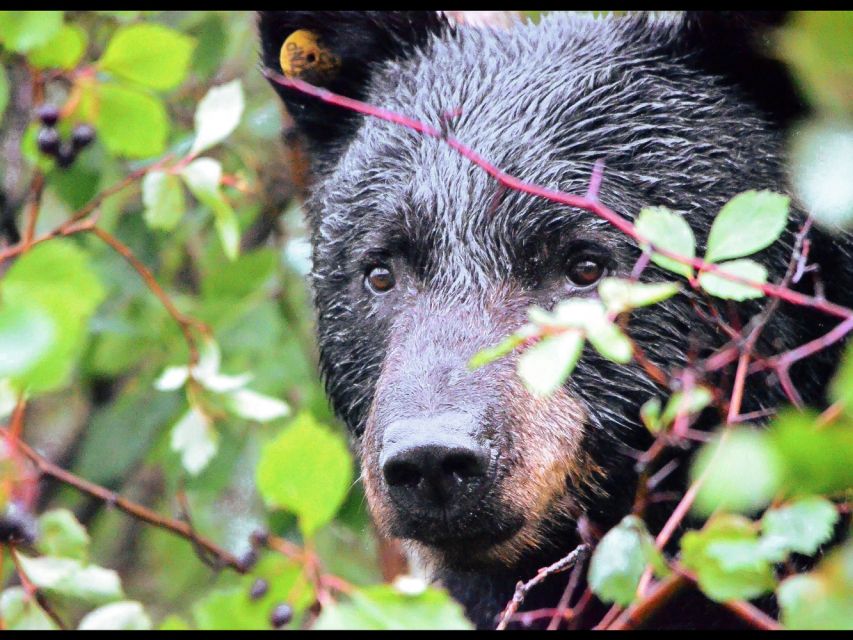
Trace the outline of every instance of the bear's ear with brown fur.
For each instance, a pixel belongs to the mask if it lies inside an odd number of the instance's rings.
[[[295,77],[349,97],[363,99],[366,85],[374,69],[387,60],[404,57],[427,40],[431,34],[450,28],[445,19],[436,11],[404,11],[394,12],[372,11],[261,11],[258,15],[262,62],[265,68],[288,77]],[[272,82],[294,120],[312,146],[323,146],[337,142],[354,130],[358,115],[326,103],[295,90]]]
[[[774,31],[783,25],[790,15],[784,11],[686,11],[680,17],[674,42],[677,53],[689,55],[694,63],[703,70],[722,76],[742,90],[773,121],[783,126],[806,112],[806,105],[799,93],[786,66],[775,53]]]

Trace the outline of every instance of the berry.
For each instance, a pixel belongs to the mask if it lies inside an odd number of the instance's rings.
[[[252,600],[257,600],[263,597],[268,591],[268,584],[264,579],[257,578],[251,587],[249,595]]]
[[[35,541],[37,534],[37,524],[35,519],[26,509],[16,502],[10,502],[5,510],[0,517],[0,543],[27,544],[31,544]]]
[[[254,566],[258,559],[258,555],[254,548],[249,548],[238,560],[239,566],[241,571],[246,572],[250,570]]]
[[[57,107],[51,104],[42,104],[36,111],[37,116],[44,126],[49,127],[54,127],[58,120],[60,115],[59,110]]]
[[[61,141],[59,133],[53,128],[44,127],[39,130],[37,138],[37,144],[40,151],[45,154],[53,156],[57,156],[60,150],[60,143]]]
[[[288,603],[282,603],[275,607],[270,616],[270,622],[273,627],[277,629],[282,627],[290,622],[293,617],[293,609]]]
[[[264,529],[257,529],[251,533],[250,542],[253,547],[266,546],[269,536],[269,532]]]
[[[59,149],[58,154],[56,154],[57,166],[64,169],[69,167],[75,160],[77,153],[73,146],[67,143],[63,143]]]
[[[80,124],[74,128],[71,134],[71,141],[75,150],[79,150],[89,145],[95,139],[95,130],[91,125],[85,124]]]

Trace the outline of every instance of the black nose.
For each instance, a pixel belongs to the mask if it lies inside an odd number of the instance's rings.
[[[437,424],[433,419],[426,424],[421,421],[408,421],[404,424],[395,424],[386,434],[384,452],[381,462],[382,471],[392,498],[409,508],[422,509],[455,507],[478,496],[486,481],[490,463],[490,453],[488,448],[480,444],[470,435],[452,427],[460,425]]]

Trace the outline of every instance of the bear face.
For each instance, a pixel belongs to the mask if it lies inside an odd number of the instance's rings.
[[[606,275],[629,277],[641,253],[634,242],[596,216],[506,189],[441,140],[420,136],[393,123],[358,116],[276,85],[315,154],[315,181],[307,207],[313,242],[313,279],[322,370],[331,400],[352,433],[371,512],[382,531],[406,541],[440,575],[503,575],[512,586],[526,566],[535,567],[577,543],[576,523],[582,514],[607,527],[629,511],[636,487],[635,456],[652,442],[638,415],[647,399],[670,394],[641,364],[616,365],[588,349],[564,387],[548,398],[533,397],[517,379],[514,355],[472,371],[468,360],[524,324],[529,306],[548,308],[569,297],[595,297],[597,282]],[[337,14],[263,12],[260,21],[265,66],[281,72],[280,48],[289,35],[302,29],[314,35],[310,45],[338,57],[336,70],[307,69],[310,81],[445,130],[506,172],[536,185],[584,194],[596,160],[606,163],[598,198],[629,218],[645,207],[664,205],[686,217],[702,246],[715,213],[735,194],[748,189],[785,190],[781,124],[797,110],[794,94],[777,68],[745,57],[751,26],[737,16],[724,25],[717,17],[600,19],[556,15],[506,31],[453,28],[433,13]],[[695,307],[709,303],[686,292],[662,304],[632,314],[628,331],[651,363],[672,372],[729,340],[720,326],[697,320]],[[757,348],[775,352],[791,348],[829,329],[832,321],[785,308],[771,318]],[[797,213],[783,237],[759,256],[774,280],[784,273],[802,216]],[[804,400],[820,402],[829,353],[795,371]],[[743,411],[765,408],[783,401],[779,386],[753,375]],[[672,276],[652,265],[643,272],[643,280],[671,280]],[[762,302],[741,304],[745,319],[759,312]],[[768,104],[762,97],[772,84],[779,99]]]

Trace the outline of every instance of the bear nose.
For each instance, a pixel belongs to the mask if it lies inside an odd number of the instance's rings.
[[[386,441],[385,451],[381,461],[382,472],[392,497],[410,508],[444,508],[466,502],[478,494],[477,489],[484,486],[490,466],[490,451],[469,435],[453,428],[454,424],[437,426],[431,419],[431,425],[418,424],[393,425],[397,432],[403,431],[406,435]]]

